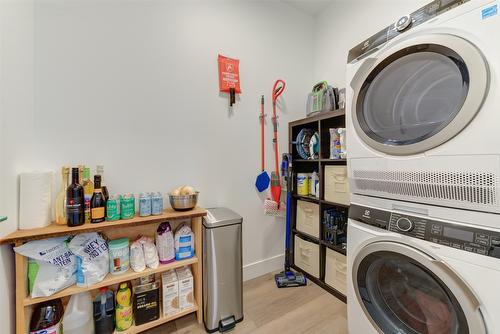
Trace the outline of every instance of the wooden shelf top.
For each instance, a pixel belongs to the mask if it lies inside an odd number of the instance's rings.
[[[304,162],[315,162],[317,163],[321,160],[317,159],[293,159],[292,163],[293,162],[299,163]]]
[[[106,287],[135,279],[152,274],[161,273],[174,269],[193,264],[198,263],[198,259],[196,256],[189,259],[174,262],[162,265],[155,269],[148,268],[141,272],[136,272],[131,269],[122,274],[114,275],[110,273],[104,278],[104,280],[89,287],[79,287],[75,285],[71,286],[52,295],[47,297],[32,298],[28,296],[23,301],[23,305],[26,306],[37,304],[46,301],[73,295],[79,293],[98,289],[102,287]]]
[[[320,239],[307,233],[300,231],[295,228],[291,230],[293,233],[298,234],[298,235],[311,240],[312,241],[319,244],[320,243]]]
[[[326,119],[336,117],[344,116],[345,114],[345,109],[337,109],[337,110],[326,112],[319,113],[309,117],[290,122],[289,125],[291,127],[317,122]]]
[[[70,227],[63,225],[52,224],[46,227],[26,230],[18,230],[0,239],[0,244],[9,243],[17,243],[58,236],[69,235],[88,232],[101,231],[112,228],[121,227],[125,227],[144,224],[158,223],[171,220],[187,219],[192,218],[206,216],[206,210],[202,208],[197,207],[188,211],[176,211],[170,208],[166,209],[163,214],[144,217],[135,216],[134,218],[125,220],[110,221],[94,224],[89,223],[74,227]]]
[[[191,308],[183,310],[173,315],[167,316],[162,316],[157,320],[153,321],[137,326],[134,325],[128,329],[124,331],[116,331],[113,333],[120,334],[131,334],[140,333],[152,328],[179,318],[194,312],[198,311],[198,307],[195,303],[195,306]]]
[[[323,240],[321,240],[321,244],[325,245],[327,247],[332,250],[344,255],[346,255],[346,249],[343,249],[342,246],[334,245],[330,243]]]
[[[327,201],[325,200],[321,200],[321,203],[331,206],[335,206],[344,208],[348,208],[351,206],[343,204],[334,202]]]
[[[314,196],[307,196],[303,195],[293,194],[293,197],[297,199],[302,200],[318,203],[319,203],[320,199]]]

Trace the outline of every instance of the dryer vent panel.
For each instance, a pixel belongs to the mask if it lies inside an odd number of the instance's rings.
[[[475,171],[442,171],[410,170],[362,169],[351,169],[351,184],[354,193],[380,197],[384,197],[443,206],[453,207],[491,212],[500,212],[498,188],[499,173],[494,171],[483,171],[478,167]],[[371,166],[378,166],[372,162]]]

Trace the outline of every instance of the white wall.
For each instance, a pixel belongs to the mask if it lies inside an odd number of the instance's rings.
[[[394,22],[400,17],[408,14],[431,2],[430,0],[372,0],[368,1],[360,0],[338,0],[319,14],[315,19],[314,75],[315,81],[325,80],[337,87],[345,87],[345,68],[347,61],[347,56],[350,49]]]
[[[246,279],[276,269],[282,266],[284,220],[263,216],[263,196],[255,190],[254,183],[260,168],[260,129],[259,125],[260,95],[265,93],[267,113],[271,114],[271,89],[275,80],[282,77],[287,83],[280,115],[281,153],[287,148],[287,123],[304,115],[304,96],[312,81],[313,18],[281,3],[258,1],[188,1],[40,0],[33,2],[12,1],[2,2],[2,127],[1,214],[8,214],[9,221],[0,227],[2,235],[15,229],[17,217],[17,174],[22,171],[50,169],[58,172],[62,164],[105,164],[105,179],[112,193],[151,191],[167,191],[178,185],[191,184],[200,191],[200,206],[229,206],[244,217],[244,259]],[[228,111],[228,98],[218,93],[217,53],[239,58],[243,93],[238,99],[233,112]],[[269,118],[266,133],[268,171],[272,168],[272,127]],[[12,272],[0,271],[0,291],[12,291]],[[3,263],[11,266],[10,251],[5,246],[2,250]],[[1,320],[13,314],[4,312],[7,302],[0,300]],[[16,8],[24,5],[24,13]]]
[[[10,232],[15,228],[16,215],[17,168],[29,159],[32,137],[29,124],[33,114],[33,27],[34,23],[33,0],[0,0],[0,215],[7,215],[10,220],[0,223],[0,236]],[[15,301],[14,303],[15,290],[13,254],[10,246],[5,245],[0,248],[0,310],[0,322],[2,326],[1,333],[10,333],[14,331]]]

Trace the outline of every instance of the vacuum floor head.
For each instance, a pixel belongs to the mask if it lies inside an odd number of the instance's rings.
[[[299,272],[288,271],[284,271],[280,273],[275,275],[275,281],[278,288],[282,288],[293,287],[303,286],[307,285],[307,280],[304,274],[303,274]]]

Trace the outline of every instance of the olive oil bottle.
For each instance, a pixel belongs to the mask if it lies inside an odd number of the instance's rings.
[[[62,182],[61,183],[61,189],[56,198],[55,206],[55,210],[56,224],[61,225],[67,225],[66,204],[67,199],[66,192],[68,187],[70,168],[69,166],[63,166],[61,169]]]
[[[105,221],[106,213],[106,200],[102,191],[101,186],[101,175],[94,175],[94,189],[92,197],[90,202],[91,216],[90,223],[99,223]]]
[[[85,205],[85,223],[89,223],[91,219],[91,209],[90,205],[91,201],[94,191],[94,185],[90,179],[90,168],[86,167],[85,169],[84,167],[83,178],[84,197]]]

